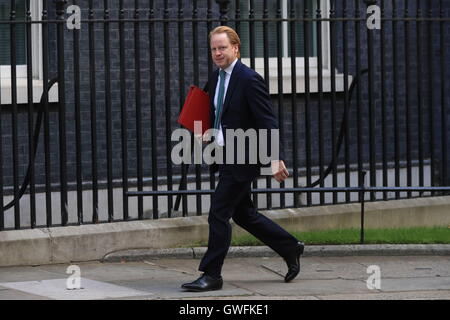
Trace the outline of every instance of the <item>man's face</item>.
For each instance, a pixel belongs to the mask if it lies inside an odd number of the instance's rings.
[[[226,69],[237,57],[239,49],[237,45],[232,45],[226,33],[220,33],[218,34],[214,34],[211,36],[210,43],[212,57],[213,61],[216,65],[218,67],[222,69]]]

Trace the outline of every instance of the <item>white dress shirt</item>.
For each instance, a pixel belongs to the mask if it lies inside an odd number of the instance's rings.
[[[224,86],[224,93],[223,97],[224,101],[226,96],[227,90],[232,72],[236,63],[238,59],[236,59],[230,66],[225,69],[224,68],[225,73]],[[224,146],[224,140],[221,123],[219,125],[219,132],[216,138],[217,138],[216,141],[219,146]],[[214,100],[214,104],[216,116],[217,118],[217,103],[220,84],[220,76],[218,76],[218,80],[215,93]],[[222,111],[223,113],[223,109],[224,105],[222,105]]]

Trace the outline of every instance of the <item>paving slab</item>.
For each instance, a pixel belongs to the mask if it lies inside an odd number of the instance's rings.
[[[150,259],[148,260],[144,260],[143,263],[158,269],[173,271],[189,275],[192,277],[200,276],[200,272],[198,270],[199,264],[199,260],[193,259]]]
[[[348,257],[343,258],[343,260],[339,262],[330,263],[319,261],[315,258],[311,257],[312,258],[303,258],[300,260],[301,266],[301,272],[299,278],[303,280],[351,279],[363,279],[367,278],[367,267],[354,260],[353,258],[349,259]],[[284,275],[287,271],[286,265],[281,259],[280,261],[274,260],[268,260],[262,264],[264,267],[273,271],[273,273]]]
[[[27,293],[16,290],[10,289],[4,287],[0,287],[0,300],[52,300],[49,298],[37,295]]]
[[[35,281],[0,283],[1,286],[27,293],[52,299],[61,300],[90,300],[125,297],[130,296],[147,296],[152,294],[151,292],[134,290],[129,288],[84,278],[81,278],[79,289],[67,289],[67,279],[58,279]]]
[[[39,280],[54,279],[61,278],[61,274],[53,272],[49,270],[45,270],[38,267],[26,267],[28,266],[22,267],[0,267],[0,283],[3,282],[26,281]]]
[[[154,296],[146,298],[151,299],[164,299],[173,298],[178,299],[190,297],[199,299],[205,297],[229,296],[240,297],[238,296],[252,295],[252,292],[238,287],[229,282],[225,282],[222,290],[196,293],[197,292],[189,292],[181,289],[181,283],[190,282],[194,280],[191,276],[189,278],[177,275],[177,277],[158,279],[127,280],[117,281],[114,282],[115,284],[140,291],[154,292]]]
[[[171,270],[166,271],[162,268],[154,264],[143,263],[141,262],[117,263],[106,263],[94,262],[92,263],[87,263],[73,264],[79,267],[81,277],[99,281],[112,282],[122,280],[137,280],[146,279],[163,278],[171,276]],[[68,265],[49,265],[45,266],[39,266],[40,269],[54,273],[64,277],[68,276],[66,272]]]
[[[428,256],[359,256],[357,257],[325,257],[305,258],[301,259],[302,265],[302,278],[321,278],[316,276],[320,275],[325,276],[322,278],[334,277],[348,279],[367,279],[368,275],[367,271],[368,267],[374,265],[380,267],[381,276],[399,278],[419,277],[450,276],[450,257],[434,256],[431,258]]]
[[[382,277],[385,273],[388,277],[397,278],[424,277],[432,277],[439,276],[446,277],[450,276],[450,259],[447,257],[433,257],[433,259],[423,256],[412,256],[408,257],[396,257],[392,259],[388,259],[385,257],[378,257],[375,259],[365,259],[365,261],[361,261],[362,264],[367,265],[376,265],[380,266]]]
[[[382,279],[381,284],[380,290],[384,292],[388,292],[390,291],[394,292],[405,291],[413,291],[436,290],[450,290],[450,277],[416,277],[412,278],[394,278]]]
[[[106,263],[96,262],[78,263],[83,290],[67,290],[67,279],[72,275],[66,271],[70,264],[46,265],[31,267],[0,267],[0,299],[152,299],[199,299],[286,300],[290,299],[301,300],[332,299],[338,300],[349,299],[355,300],[378,299],[450,299],[450,258],[446,256],[360,256],[328,257],[310,256],[301,259],[301,271],[298,277],[290,283],[284,283],[283,278],[287,269],[283,260],[278,257],[247,257],[227,258],[223,268],[224,290],[203,293],[187,292],[180,288],[182,283],[193,281],[201,274],[198,270],[199,259],[154,258],[142,261]],[[369,289],[366,284],[370,274],[366,268],[374,264],[380,268],[380,289]]]
[[[376,292],[364,294],[338,294],[330,295],[316,296],[317,299],[324,300],[450,300],[450,290],[434,291],[420,291],[406,292],[384,293]]]
[[[308,280],[296,279],[295,281],[286,284],[279,280],[261,281],[233,281],[232,283],[244,289],[263,295],[276,296],[274,295],[291,296],[302,296],[326,294],[330,294],[338,292],[345,293],[364,293],[368,291],[366,284],[363,281],[355,280],[329,279],[325,280]]]

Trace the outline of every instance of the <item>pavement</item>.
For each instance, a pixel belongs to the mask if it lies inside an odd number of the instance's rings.
[[[367,251],[369,246],[341,246],[340,252],[336,246],[307,246],[301,261],[301,271],[298,277],[290,283],[283,283],[283,277],[287,270],[283,260],[264,247],[242,248],[232,248],[225,262],[223,270],[224,286],[222,290],[202,293],[186,292],[180,288],[180,284],[195,280],[200,274],[197,269],[204,248],[185,248],[161,251],[137,251],[117,252],[107,256],[102,261],[84,262],[67,264],[9,267],[0,267],[0,300],[45,300],[49,299],[64,300],[122,299],[127,300],[191,300],[376,300],[441,299],[450,300],[450,262],[449,245],[408,246],[401,251],[401,246],[388,245]]]

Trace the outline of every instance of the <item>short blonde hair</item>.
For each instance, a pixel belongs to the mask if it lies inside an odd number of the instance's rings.
[[[227,26],[218,26],[209,33],[209,39],[211,39],[212,35],[217,34],[226,33],[229,40],[232,45],[237,45],[238,47],[238,52],[237,57],[240,58],[240,52],[241,42],[239,37],[235,30]]]

